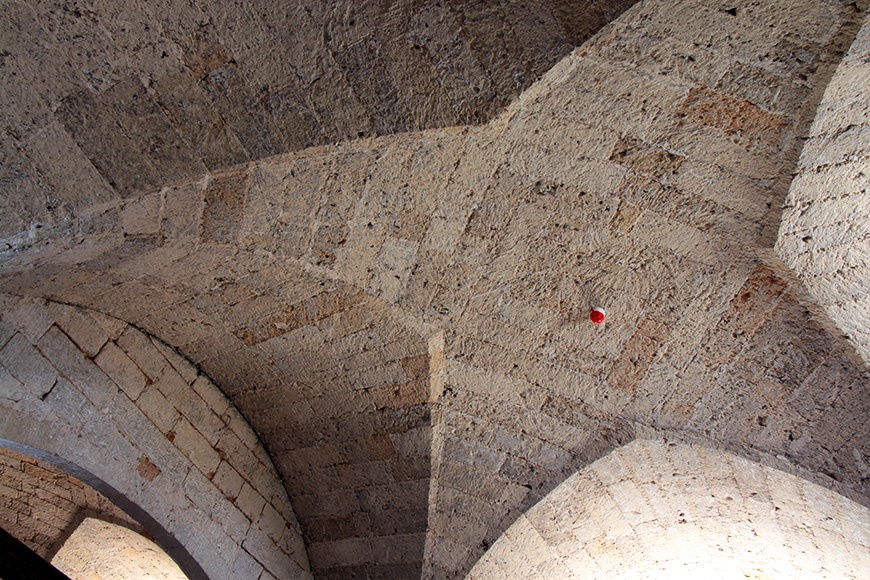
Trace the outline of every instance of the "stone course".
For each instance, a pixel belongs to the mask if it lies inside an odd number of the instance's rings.
[[[277,52],[257,53],[243,31],[264,16],[254,11],[235,25],[232,6],[211,14],[216,31],[201,26],[177,57],[202,77],[226,124],[249,131],[237,140],[256,153],[247,164],[206,164],[208,171],[80,208],[62,228],[32,234],[21,229],[3,257],[0,290],[76,304],[127,321],[183,354],[165,356],[172,380],[161,381],[141,362],[145,390],[131,398],[154,410],[176,392],[194,393],[213,408],[226,408],[196,385],[210,376],[254,430],[223,429],[185,403],[188,415],[155,412],[155,428],[249,519],[275,499],[250,479],[272,458],[294,507],[315,577],[462,577],[519,517],[579,470],[645,433],[667,431],[700,435],[750,460],[764,454],[783,458],[809,480],[865,505],[868,500],[867,364],[774,251],[783,203],[801,154],[827,154],[825,139],[804,143],[822,94],[862,20],[864,6],[817,1],[724,4],[677,0],[640,1],[559,63],[487,125],[414,131],[404,94],[388,92],[390,57],[372,63],[378,44],[351,27],[349,13],[327,33],[352,47],[335,62],[362,71],[349,84],[372,80],[356,99],[377,110],[379,136],[305,148],[247,108],[227,107],[244,92],[244,80],[285,70]],[[11,349],[5,359],[48,384],[53,376],[28,349],[35,343],[45,355],[64,334],[31,303],[24,301],[0,333]],[[430,30],[410,38],[434,52],[451,50],[440,43],[460,26],[431,6],[412,17],[412,26]],[[483,101],[497,79],[482,74],[457,51],[457,78],[439,77],[441,86],[479,86]],[[120,333],[98,348],[112,377],[126,369],[114,352],[136,341]],[[633,550],[598,542],[586,556],[607,558],[614,574]],[[263,565],[272,558],[254,546],[267,530],[255,529],[242,544]],[[593,327],[587,317],[593,305],[608,308],[607,324]],[[635,505],[637,489],[622,485],[619,505]],[[393,32],[403,13],[400,6],[383,18]],[[590,501],[609,503],[599,488],[588,488]],[[522,33],[534,45],[548,37]],[[285,116],[303,126],[306,116]]]
[[[626,578],[700,574],[717,576],[859,578],[868,567],[869,509],[791,474],[701,445],[657,439],[640,440],[617,449],[566,480],[512,524],[472,569],[467,579],[547,578]]]
[[[155,519],[137,522],[138,512],[125,513],[87,485],[53,468],[40,475],[37,461],[11,451],[4,453],[4,527],[49,559],[86,514],[93,513],[155,536],[191,577],[233,578],[232,568],[244,561],[246,569],[272,570],[282,577],[311,577],[294,513],[268,456],[262,451],[256,435],[210,380],[166,345],[131,326],[81,308],[37,300],[6,297],[0,323],[18,329],[0,348],[3,388],[0,392],[0,436],[23,450],[53,454],[62,468],[68,461],[98,480],[122,506],[131,502]],[[55,322],[31,343],[16,323],[23,311],[45,311]],[[58,495],[56,515],[45,502],[24,509],[24,504],[46,494]],[[237,443],[229,454],[222,455],[220,443],[229,433]],[[260,498],[258,503],[245,502],[239,487]],[[35,521],[51,522],[50,526],[36,525]],[[219,403],[211,407],[205,399]]]
[[[139,533],[145,531],[137,522],[101,494],[76,478],[59,470],[44,462],[5,448],[0,448],[0,527],[23,542],[33,551],[50,561],[85,517],[96,517],[101,520],[118,524]]]

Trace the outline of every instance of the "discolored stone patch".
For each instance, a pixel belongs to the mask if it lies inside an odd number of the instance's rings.
[[[317,322],[349,309],[358,304],[362,298],[361,294],[340,292],[323,292],[302,302],[292,305],[261,320],[253,320],[248,324],[234,333],[240,339],[248,345],[256,344]]]
[[[786,281],[777,276],[769,267],[760,263],[741,288],[732,302],[730,311],[723,319],[723,323],[737,331],[751,333],[761,325],[767,315],[774,307],[787,286]]]
[[[611,222],[611,227],[624,233],[630,232],[640,215],[642,210],[635,205],[621,201],[619,207]]]
[[[183,52],[182,59],[194,78],[199,80],[226,63],[233,57],[230,53],[221,43],[213,25],[207,25],[194,32],[182,41]]]
[[[637,385],[646,373],[659,347],[667,340],[669,333],[667,326],[649,318],[644,318],[637,330],[628,341],[618,359],[614,365],[608,378],[609,384],[615,388],[633,394]]]
[[[200,237],[202,241],[220,243],[233,243],[237,238],[247,190],[248,173],[244,172],[237,172],[214,177],[203,193],[203,211],[201,223],[201,233]]]
[[[379,387],[372,390],[376,407],[379,409],[397,409],[410,408],[424,403],[427,401],[429,393],[428,385],[425,381],[417,380],[413,380],[408,382]]]
[[[704,347],[704,358],[713,365],[730,362],[734,357],[752,337],[755,332],[767,322],[771,313],[780,301],[783,294],[787,287],[787,282],[781,278],[770,268],[763,264],[758,264],[731,301],[729,310],[713,330],[707,343]]]
[[[763,143],[768,144],[776,144],[788,122],[784,116],[766,111],[748,101],[735,99],[729,96],[701,87],[692,88],[678,110],[681,115],[695,119],[702,124],[722,129],[726,134],[736,137],[745,144]]]
[[[136,469],[140,476],[149,482],[154,480],[162,471],[146,457],[142,456],[140,459]]]

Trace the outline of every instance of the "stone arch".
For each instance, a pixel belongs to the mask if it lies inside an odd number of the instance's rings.
[[[358,509],[363,480],[397,483],[383,436],[357,448],[336,437],[328,411],[338,410],[346,433],[371,433],[375,394],[390,393],[374,424],[416,427],[399,454],[389,432],[381,431],[415,482],[403,501],[430,501],[425,575],[448,578],[461,576],[512,518],[495,509],[486,514],[474,497],[508,490],[510,510],[536,500],[580,465],[632,436],[624,420],[703,432],[712,438],[781,453],[866,494],[866,409],[867,374],[819,323],[786,277],[757,256],[772,241],[779,222],[778,205],[790,178],[813,97],[857,17],[854,5],[816,0],[733,3],[726,8],[698,0],[663,0],[642,2],[561,63],[488,126],[364,139],[267,158],[231,170],[219,164],[201,180],[151,188],[79,211],[54,232],[25,230],[3,258],[3,290],[56,298],[114,314],[171,343],[208,372],[252,420],[261,409],[259,433],[279,434],[285,419],[319,410],[321,423],[291,442],[277,438],[269,450],[306,502],[323,475],[340,493],[323,495],[311,517],[312,561],[321,558],[334,575],[372,563],[375,551],[397,570],[420,552],[420,534],[404,534],[400,550],[357,534],[368,513]],[[445,393],[430,409],[422,384],[428,325],[446,329]],[[433,435],[441,496],[426,498],[429,412],[446,418]],[[613,307],[605,333],[585,324],[584,311],[594,298]],[[280,381],[286,371],[318,374],[316,381]],[[354,366],[364,389],[348,386],[344,362]],[[409,392],[412,410],[388,408]],[[39,142],[65,136],[56,122]],[[362,496],[379,510],[382,496]],[[321,364],[325,353],[342,364]]]
[[[208,578],[200,565],[170,532],[141,508],[108,484],[80,467],[58,456],[12,441],[0,438],[0,454],[3,464],[4,512],[0,518],[3,528],[42,558],[53,563],[55,558],[85,520],[92,519],[139,536],[152,543],[189,579]]]
[[[836,493],[795,476],[713,448],[658,439],[639,439],[614,451],[573,475],[514,523],[473,568],[468,579],[523,578],[672,578],[703,570],[704,574],[723,578],[812,576],[838,578],[860,578],[870,565],[869,536],[870,510]]]
[[[211,292],[186,297],[205,311],[215,305],[235,313],[231,324],[212,326],[213,316],[202,320],[184,320],[193,311],[186,302],[179,317],[158,310],[174,299],[158,295],[142,296],[137,280],[128,278],[116,288],[134,293],[125,299],[103,296],[88,304],[141,323],[157,334],[171,337],[208,375],[221,377],[223,393],[208,380],[212,395],[235,414],[230,427],[245,427],[244,438],[225,432],[198,440],[206,477],[226,481],[232,511],[244,510],[244,519],[252,520],[269,507],[271,538],[283,535],[281,547],[293,558],[307,559],[301,537],[307,541],[313,568],[323,570],[349,566],[340,556],[351,544],[361,555],[349,565],[354,569],[382,566],[386,574],[410,574],[419,569],[426,526],[429,484],[430,428],[430,346],[378,301],[338,282],[322,283],[303,273],[281,270],[280,276],[289,287],[276,290],[238,282],[209,284]],[[239,479],[252,463],[245,445],[257,441],[258,449],[253,466],[276,464],[281,480],[272,472],[272,483],[287,488],[266,493],[231,487],[255,483]],[[163,391],[159,389],[147,403],[164,437],[180,435],[169,425],[177,415],[161,413],[159,403]],[[289,492],[290,502],[270,507],[262,498],[285,498]],[[99,317],[98,313],[50,303],[50,308],[86,312]],[[199,273],[210,282],[221,276],[219,270]],[[140,339],[144,334],[130,326],[125,332]],[[217,458],[229,467],[212,473]],[[256,436],[236,408],[252,420]],[[199,374],[187,376],[195,391]],[[141,269],[144,262],[135,258],[127,263]],[[290,501],[296,504],[301,522],[297,522]],[[211,418],[205,428],[222,429]],[[99,364],[108,356],[101,352],[93,360]],[[155,339],[171,357],[175,351]],[[42,304],[41,300],[23,299],[26,304]],[[286,517],[289,526],[285,533],[281,519]],[[261,438],[270,452],[258,447]],[[199,370],[185,360],[186,369]],[[219,254],[206,258],[220,260]]]
[[[30,448],[23,449],[27,454],[12,450],[13,442],[4,441],[0,449],[0,483],[2,487],[0,506],[0,527],[44,560],[50,561],[80,522],[87,517],[93,517],[128,528],[137,532],[147,534],[143,526],[91,485],[45,461],[35,458],[40,453]],[[61,462],[60,458],[52,457],[53,463]]]
[[[3,387],[0,393],[0,436],[8,445],[43,458],[96,487],[143,524],[191,578],[278,577],[309,578],[306,553],[290,503],[269,458],[245,420],[203,373],[168,346],[120,320],[83,309],[37,299],[4,296],[0,326],[3,330],[0,360]]]
[[[868,17],[827,87],[805,143],[785,204],[776,247],[778,254],[795,272],[864,359],[870,363],[870,210],[870,149],[866,146],[870,139],[870,95],[867,90],[870,67],[870,19]]]

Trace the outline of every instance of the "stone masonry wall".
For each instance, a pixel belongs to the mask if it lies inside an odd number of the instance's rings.
[[[697,433],[748,456],[757,451],[786,458],[822,485],[865,503],[870,492],[869,370],[772,250],[783,201],[818,99],[863,18],[860,5],[809,0],[753,3],[652,0],[638,4],[559,64],[487,126],[390,135],[275,156],[81,211],[69,225],[2,255],[0,289],[49,297],[111,313],[170,343],[207,372],[249,420],[276,461],[300,519],[315,574],[420,574],[434,578],[461,578],[515,520],[568,476],[647,429]],[[587,321],[590,307],[606,306],[609,320],[601,327]]]
[[[253,431],[209,379],[171,348],[119,320],[79,308],[44,301],[4,296],[0,327],[0,437],[58,456],[85,470],[146,512],[187,551],[209,578],[309,578],[306,554],[290,504],[272,465]],[[183,555],[166,545],[162,546],[178,560]]]
[[[360,554],[349,567],[384,566],[383,574],[419,574],[426,526],[430,466],[429,387],[429,349],[420,327],[390,309],[385,302],[342,281],[324,279],[276,256],[291,257],[304,251],[312,263],[333,263],[347,235],[347,215],[330,209],[352,210],[356,177],[372,169],[366,180],[368,200],[358,219],[372,219],[383,198],[400,185],[387,166],[374,170],[378,152],[363,151],[359,142],[341,156],[322,149],[266,161],[255,166],[96,209],[82,217],[94,238],[77,248],[92,256],[107,250],[99,245],[120,243],[130,249],[92,269],[64,266],[38,284],[54,280],[76,294],[64,298],[130,321],[176,346],[210,376],[221,376],[220,385],[261,436],[282,475],[301,522],[313,568],[341,576],[342,563],[351,549]],[[390,271],[377,275],[384,294],[394,298],[406,280],[406,243],[397,235],[383,259]],[[304,221],[316,207],[319,226],[312,245],[310,228]],[[362,279],[370,276],[363,261],[348,261]],[[239,239],[245,248],[245,259],[236,261]],[[389,159],[396,145],[387,143],[382,153]]]
[[[485,122],[572,49],[636,0],[597,3],[546,2],[444,3],[392,2],[249,1],[51,0],[38,2],[3,0],[0,45],[0,240],[15,245],[40,236],[39,228],[66,224],[82,209],[96,203],[138,195],[163,185],[261,158],[314,145],[420,129]]]
[[[8,449],[0,448],[0,526],[49,562],[84,517],[93,517],[127,527],[139,533],[144,531],[141,526],[104,496],[83,482],[47,463]]]
[[[797,173],[788,194],[776,249],[785,262],[792,268],[866,361],[870,361],[870,187],[870,153],[867,146],[870,135],[870,20],[866,20],[827,88],[802,153]]]
[[[638,440],[605,456],[565,481],[514,523],[473,568],[468,580],[530,578],[626,579],[630,578],[701,577],[793,578],[804,577],[862,579],[870,563],[870,510],[825,489],[789,474],[714,449],[663,440]]]

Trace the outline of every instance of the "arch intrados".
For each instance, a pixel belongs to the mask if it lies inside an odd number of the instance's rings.
[[[709,573],[721,563],[720,577],[750,571],[749,577],[768,577],[762,568],[767,564],[774,577],[789,577],[790,572],[808,572],[806,566],[820,565],[820,577],[833,577],[825,566],[851,552],[842,569],[863,570],[870,562],[866,529],[870,522],[870,509],[842,491],[820,483],[799,468],[772,457],[727,449],[705,440],[692,441],[649,435],[611,450],[572,474],[513,522],[473,567],[467,578],[473,580],[529,575],[622,578],[647,577],[655,571],[673,578],[692,571]],[[685,511],[671,514],[651,500],[641,508],[636,499],[644,483],[659,490],[659,501],[668,497],[662,490],[689,480],[701,480],[687,485],[706,491],[689,498],[679,490],[672,506],[685,505]],[[610,569],[601,575],[595,561],[584,550],[589,546],[614,550],[610,560],[630,563],[617,573]],[[630,463],[642,457],[644,450],[657,446],[665,451],[656,464]],[[650,534],[663,513],[676,517]],[[840,553],[827,561],[819,558],[826,548]],[[756,532],[754,537],[730,543],[743,532]],[[674,462],[661,459],[675,447]],[[723,463],[722,472],[710,467],[713,460]],[[739,507],[729,514],[726,499]],[[680,532],[698,536],[679,541]],[[715,495],[733,489],[735,497]],[[618,536],[629,526],[634,529],[623,537]],[[725,551],[719,563],[710,561],[721,553]],[[694,472],[690,466],[692,459],[699,461]],[[733,488],[728,485],[730,474],[735,476]],[[651,552],[646,559],[638,555],[645,550]],[[835,500],[820,509],[826,498]],[[711,513],[701,515],[706,503]],[[829,530],[822,519],[833,521]],[[623,497],[621,487],[631,491]],[[608,527],[618,529],[613,537]],[[667,558],[676,554],[685,560]],[[834,511],[842,517],[829,517]]]
[[[78,479],[103,495],[141,525],[148,537],[174,560],[185,575],[191,580],[208,580],[206,573],[180,542],[156,520],[142,508],[117,489],[89,471],[66,459],[50,452],[0,437],[0,446],[46,463],[65,473]]]

